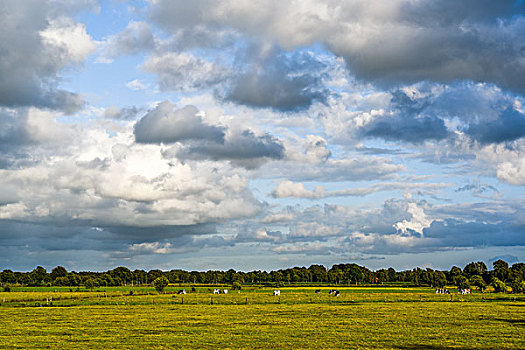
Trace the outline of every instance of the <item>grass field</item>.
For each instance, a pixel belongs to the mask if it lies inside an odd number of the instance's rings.
[[[525,297],[506,294],[437,295],[429,288],[338,288],[342,294],[338,297],[327,294],[330,288],[281,288],[281,297],[271,296],[273,288],[245,288],[240,293],[232,291],[228,294],[212,295],[206,287],[185,295],[172,294],[182,287],[168,287],[165,294],[158,295],[151,287],[119,287],[87,291],[71,291],[67,288],[48,288],[14,289],[9,293],[0,293],[0,349],[176,349],[185,347],[200,348],[348,348],[427,349],[525,349]],[[315,294],[314,289],[321,289],[322,294]]]

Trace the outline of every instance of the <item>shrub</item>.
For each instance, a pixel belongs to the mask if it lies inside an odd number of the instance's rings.
[[[11,290],[11,286],[9,284],[5,284],[3,288],[3,291],[6,292],[10,292]]]
[[[153,282],[153,284],[156,290],[160,293],[162,293],[166,286],[168,286],[169,282],[169,280],[164,276],[163,276],[156,278]]]
[[[235,281],[234,283],[233,281],[232,288],[234,290],[240,290],[242,289],[242,285],[239,281]]]

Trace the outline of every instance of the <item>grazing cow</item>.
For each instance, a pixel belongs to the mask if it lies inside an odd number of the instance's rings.
[[[321,292],[321,290],[315,290],[315,294],[320,294]]]
[[[214,289],[213,292],[213,294],[220,294],[220,290],[218,289]]]
[[[182,289],[184,290],[180,290],[176,293],[179,294],[186,294],[186,290]]]
[[[329,291],[329,293],[330,295],[335,294],[336,290],[333,290],[333,289]]]
[[[226,289],[224,289],[223,292],[224,294],[228,294],[228,290]]]
[[[335,296],[338,297],[339,297],[340,293],[337,289],[334,293]]]
[[[280,296],[280,290],[274,290],[273,295],[274,296]]]

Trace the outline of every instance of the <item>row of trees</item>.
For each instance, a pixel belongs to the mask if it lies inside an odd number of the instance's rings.
[[[136,269],[132,271],[125,267],[120,267],[104,272],[68,272],[63,266],[57,266],[48,273],[43,267],[39,266],[30,272],[15,272],[5,269],[0,274],[0,283],[5,284],[15,284],[31,286],[86,286],[90,288],[98,286],[113,286],[150,284],[159,277],[164,277],[171,283],[233,284],[235,282],[242,284],[267,284],[304,283],[363,284],[404,283],[417,286],[429,286],[439,288],[449,285],[455,285],[461,288],[468,288],[475,286],[482,290],[490,283],[496,291],[504,291],[508,285],[516,292],[523,292],[525,288],[525,263],[517,263],[510,266],[504,260],[498,260],[493,263],[493,269],[489,270],[484,262],[471,262],[462,269],[456,266],[452,267],[449,271],[415,268],[411,270],[396,271],[392,268],[372,271],[365,267],[355,264],[340,264],[334,265],[329,269],[322,265],[312,265],[308,267],[296,267],[268,272],[259,270],[247,272],[236,271],[232,269],[225,271],[188,271],[177,269],[169,271],[162,271],[157,269],[148,271]]]

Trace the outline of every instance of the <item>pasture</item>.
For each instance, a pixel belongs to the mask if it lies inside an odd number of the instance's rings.
[[[337,288],[342,294],[338,297],[328,294],[329,288],[309,287],[281,288],[281,296],[272,296],[273,288],[246,287],[240,292],[230,290],[228,294],[213,295],[207,287],[197,287],[195,292],[190,292],[191,286],[169,286],[163,294],[157,294],[152,287],[109,287],[92,290],[61,288],[13,288],[12,292],[0,294],[0,349],[170,349],[188,347],[201,348],[337,348],[428,349],[525,349],[525,297],[521,295],[487,293],[438,295],[428,288],[361,288],[357,287]],[[179,289],[186,289],[189,293],[185,295],[175,294]],[[313,292],[318,289],[322,291],[318,294]]]

